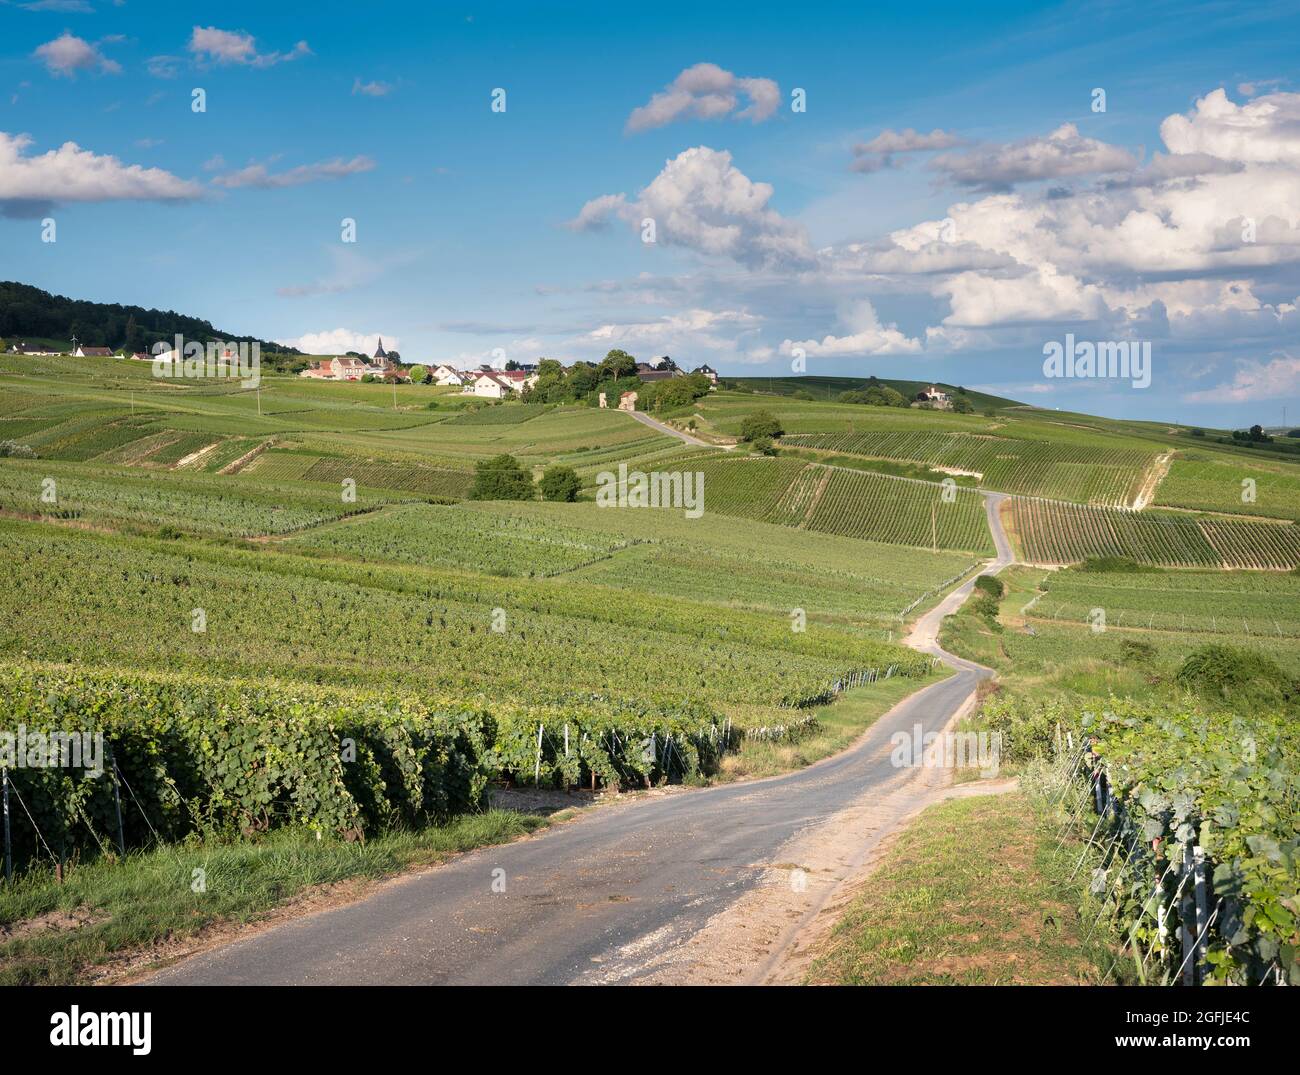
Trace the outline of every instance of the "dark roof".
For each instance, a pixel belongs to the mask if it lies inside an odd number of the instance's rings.
[[[671,379],[676,375],[674,371],[668,370],[661,371],[652,369],[642,370],[638,369],[637,376],[641,381],[646,382],[656,381],[664,379]]]

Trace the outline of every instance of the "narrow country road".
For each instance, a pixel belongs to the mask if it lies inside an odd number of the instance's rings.
[[[881,840],[924,804],[922,770],[895,766],[890,758],[892,733],[939,732],[964,708],[987,669],[943,652],[936,642],[940,621],[970,594],[972,578],[918,620],[906,642],[945,661],[955,673],[908,697],[879,719],[849,750],[789,775],[601,806],[538,836],[465,854],[442,866],[388,884],[360,902],[300,918],[184,960],[149,977],[148,984],[566,984],[700,980],[699,967],[712,967],[712,980],[761,981],[801,923],[808,921]],[[745,920],[739,933],[752,948],[728,940],[727,923],[765,890],[772,892],[766,929],[759,910]],[[998,555],[984,570],[995,573],[1012,560],[997,514],[998,496],[986,500]],[[813,878],[805,885],[772,884],[795,862]]]
[[[639,411],[623,411],[638,421],[661,433],[675,437],[690,445],[709,448],[721,448],[732,451],[733,445],[720,445],[712,444],[651,417],[647,414]]]

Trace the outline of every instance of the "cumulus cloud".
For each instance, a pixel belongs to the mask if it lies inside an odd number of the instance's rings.
[[[31,156],[26,151],[34,143],[29,135],[0,132],[0,207],[4,207],[7,215],[23,215],[23,208],[70,202],[98,202],[120,200],[182,201],[199,198],[203,191],[198,184],[184,180],[162,169],[124,164],[112,155],[99,155],[70,141],[41,155]]]
[[[237,171],[214,177],[212,183],[227,189],[249,188],[260,189],[277,189],[296,186],[325,179],[335,179],[350,175],[373,170],[376,162],[362,154],[347,160],[340,158],[298,166],[283,172],[271,173],[265,164],[255,163]]]
[[[105,74],[119,74],[122,69],[120,64],[104,55],[97,44],[93,44],[66,31],[59,37],[36,48],[33,55],[44,64],[49,73],[56,77],[75,78],[79,71],[98,71]]]
[[[864,173],[870,173],[896,166],[895,154],[933,151],[950,148],[962,144],[962,140],[954,134],[937,128],[926,134],[909,128],[899,131],[887,129],[869,141],[853,146],[854,161],[850,166],[851,170]]]
[[[312,53],[306,41],[300,41],[288,52],[258,53],[254,36],[245,32],[227,31],[212,27],[202,27],[194,26],[187,48],[198,62],[226,65],[243,65],[261,68],[294,60]]]
[[[740,77],[711,63],[699,63],[682,71],[666,89],[655,94],[647,104],[634,109],[627,121],[625,130],[629,133],[661,127],[678,120],[692,118],[712,120],[729,116],[757,123],[770,118],[779,106],[780,92],[777,83],[770,79]],[[742,95],[750,102],[745,108],[739,108]]]
[[[1185,394],[1182,398],[1188,402],[1218,403],[1229,402],[1255,402],[1292,397],[1300,393],[1300,357],[1280,356],[1267,361],[1247,360],[1238,362],[1236,372],[1230,381],[1205,390]]]
[[[770,184],[753,181],[733,165],[730,153],[701,146],[686,150],[667,162],[659,175],[632,200],[623,194],[603,195],[588,202],[568,225],[575,230],[596,230],[618,218],[639,229],[644,219],[654,220],[656,242],[688,248],[704,255],[726,257],[750,267],[808,268],[816,261],[805,230],[767,206],[774,192]]]
[[[343,355],[350,350],[371,356],[377,348],[378,341],[382,336],[386,351],[400,351],[400,339],[387,333],[364,333],[342,327],[334,329],[306,333],[296,338],[276,340],[278,344],[294,347],[309,355]]]
[[[983,190],[1005,190],[1017,183],[1085,175],[1132,171],[1137,165],[1137,159],[1126,150],[1082,135],[1074,124],[1065,123],[1044,137],[1037,136],[1010,143],[981,146],[964,153],[944,154],[931,160],[931,166],[957,184]]]
[[[911,354],[921,352],[922,346],[919,340],[908,337],[893,324],[883,325],[870,301],[863,300],[853,305],[841,318],[850,331],[846,335],[838,336],[828,334],[820,340],[812,339],[797,341],[786,339],[780,349],[782,354],[790,355],[800,347],[807,357],[836,357]]]
[[[1221,159],[1247,162],[1300,164],[1300,93],[1275,93],[1259,97],[1243,105],[1237,105],[1220,88],[1198,100],[1191,115],[1172,115],[1161,124],[1161,136],[1171,152],[1178,154],[1204,153]]]

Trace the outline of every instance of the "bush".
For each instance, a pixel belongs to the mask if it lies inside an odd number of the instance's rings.
[[[779,419],[767,411],[761,411],[748,416],[742,421],[741,430],[741,440],[751,442],[760,438],[774,439],[783,435],[784,430]]]
[[[1150,643],[1135,639],[1122,639],[1119,644],[1119,658],[1122,663],[1148,666],[1155,660],[1157,653],[1155,646]]]
[[[752,441],[752,449],[754,453],[767,456],[777,456],[778,450],[770,437],[758,437]]]
[[[1269,657],[1257,651],[1211,643],[1190,653],[1175,676],[1180,686],[1230,703],[1257,706],[1286,704],[1296,700],[1298,685]]]
[[[507,453],[493,458],[477,462],[474,482],[469,495],[471,500],[532,500],[534,495],[533,479],[515,458]]]
[[[12,440],[0,440],[0,457],[29,458],[36,458],[35,452],[28,446]]]
[[[1087,557],[1077,566],[1077,570],[1096,573],[1140,573],[1154,570],[1134,560],[1120,556]]]
[[[998,577],[991,575],[980,575],[975,579],[974,588],[999,600],[1006,594],[1006,584]]]
[[[581,479],[572,467],[561,465],[553,465],[544,471],[539,484],[540,491],[543,499],[548,501],[567,502],[576,501],[581,488]]]
[[[989,592],[976,592],[967,602],[964,609],[981,618],[992,630],[1000,632],[1003,628],[998,619],[999,605],[997,599]]]

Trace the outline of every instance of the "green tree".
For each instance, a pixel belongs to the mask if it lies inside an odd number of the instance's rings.
[[[533,498],[534,490],[532,478],[515,458],[507,453],[476,463],[475,479],[470,494],[470,500],[529,500]]]
[[[410,379],[413,384],[421,384],[426,383],[432,379],[430,371],[424,365],[415,365],[410,368],[409,373]]]
[[[968,396],[963,393],[960,393],[953,398],[953,411],[956,413],[968,414],[974,412],[974,406]]]
[[[613,349],[608,352],[598,369],[602,376],[601,379],[617,379],[635,375],[637,363],[635,357],[620,349]]]
[[[758,411],[742,420],[741,431],[741,440],[751,442],[761,438],[767,438],[771,439],[779,437],[784,433],[780,420],[768,411]]]
[[[543,499],[548,501],[569,502],[576,501],[582,484],[577,472],[571,467],[557,464],[546,468],[539,483],[540,491]]]

